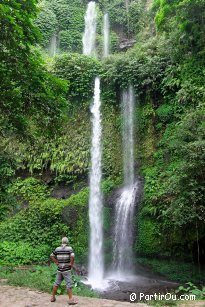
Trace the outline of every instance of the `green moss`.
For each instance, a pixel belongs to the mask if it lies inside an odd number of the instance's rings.
[[[141,216],[142,217],[139,217],[138,227],[137,240],[135,248],[138,255],[143,255],[150,256],[157,255],[163,253],[163,247],[161,244],[161,237],[162,235],[160,229],[160,224],[150,219],[145,218]]]
[[[100,62],[96,58],[88,57],[84,55],[76,54],[68,53],[70,54],[62,54],[56,57],[54,68],[54,73],[59,77],[64,79],[68,81],[70,85],[68,93],[69,98],[73,101],[74,99],[78,103],[81,101],[86,101],[92,99],[93,95],[94,81],[95,77],[101,73],[102,67]]]
[[[183,283],[190,281],[196,283],[200,283],[205,281],[204,272],[205,271],[200,272],[199,267],[196,266],[198,265],[193,265],[193,263],[188,263],[170,260],[169,261],[165,260],[158,259],[142,258],[138,257],[137,262],[148,267],[154,272],[160,273],[162,274],[168,278],[174,281],[177,281]]]
[[[63,215],[63,219],[69,227],[71,235],[70,241],[75,251],[76,255],[77,262],[85,264],[87,262],[88,250],[89,227],[88,214],[88,207],[89,191],[87,187],[76,194],[71,196],[68,200],[67,205],[64,209],[62,213]],[[68,214],[66,218],[64,216],[65,212],[70,212],[71,215]],[[75,209],[75,210],[73,215],[71,209]]]
[[[103,173],[105,177],[109,177],[115,179],[120,175],[122,168],[122,159],[118,157],[120,156],[122,151],[121,136],[121,130],[118,121],[120,117],[120,113],[117,107],[104,103],[102,113],[103,111],[103,162],[102,160],[103,166]]]

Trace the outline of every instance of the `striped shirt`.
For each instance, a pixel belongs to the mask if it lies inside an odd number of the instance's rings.
[[[65,246],[61,245],[63,246],[58,247],[52,252],[50,256],[55,257],[58,261],[58,271],[61,272],[70,271],[71,269],[70,263],[71,259],[71,256],[74,257],[73,249],[69,246]]]

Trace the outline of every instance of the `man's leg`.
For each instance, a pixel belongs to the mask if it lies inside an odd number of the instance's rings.
[[[54,285],[53,287],[51,300],[53,303],[56,299],[55,298],[55,296],[57,292],[58,286],[56,286]]]
[[[55,297],[55,296],[57,292],[58,287],[61,283],[63,279],[62,273],[61,272],[57,272],[56,279],[53,287],[51,299],[51,302],[54,302],[56,300]]]
[[[63,276],[65,280],[66,284],[67,291],[69,299],[68,303],[72,305],[77,304],[77,301],[73,299],[72,292],[72,278],[71,271],[65,271],[67,272],[63,272]]]
[[[67,288],[67,292],[68,294],[69,300],[72,300],[72,288],[68,289]]]

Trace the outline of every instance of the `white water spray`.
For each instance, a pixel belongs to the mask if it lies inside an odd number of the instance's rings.
[[[88,3],[88,6],[86,11],[85,20],[85,29],[83,37],[83,54],[88,55],[90,56],[95,55],[95,50],[96,32],[96,22],[97,16],[96,9],[96,5],[94,1],[92,1]]]
[[[58,34],[54,33],[51,38],[51,39],[48,50],[49,51],[49,55],[52,57],[56,55],[57,51],[57,35]]]
[[[137,183],[134,183],[134,114],[134,91],[131,85],[128,90],[123,92],[122,103],[123,133],[123,147],[124,169],[124,187],[120,196],[116,202],[115,211],[115,218],[116,222],[114,230],[113,260],[113,267],[117,276],[120,278],[122,276],[129,275],[133,269],[133,265],[132,261],[133,257],[132,253],[133,237],[133,219],[135,202],[135,198],[138,187]]]
[[[104,270],[103,247],[103,215],[102,208],[103,210],[101,187],[100,188],[102,174],[101,171],[101,161],[102,157],[101,144],[101,136],[102,132],[101,123],[101,117],[100,108],[101,104],[100,97],[100,81],[99,77],[96,77],[95,82],[94,98],[94,102],[91,108],[92,116],[92,137],[91,160],[90,189],[89,204],[90,233],[90,244],[88,280],[94,289],[95,288],[101,287],[103,279]]]
[[[104,58],[108,56],[109,54],[109,17],[107,12],[104,16],[103,30],[104,38],[104,43],[103,56]]]

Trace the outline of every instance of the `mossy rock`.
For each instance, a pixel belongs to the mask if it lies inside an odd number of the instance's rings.
[[[160,255],[158,254],[163,253],[163,248],[161,244],[161,239],[162,235],[160,229],[160,224],[152,220],[147,218],[142,217],[139,219],[138,230],[138,234],[137,236],[138,238],[136,242],[135,248],[137,252],[138,255],[149,256],[156,255]]]

